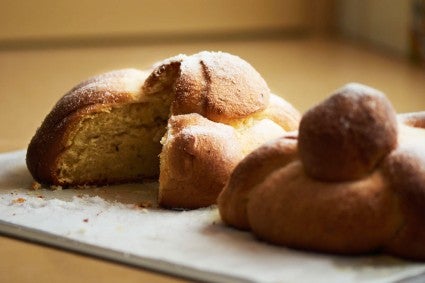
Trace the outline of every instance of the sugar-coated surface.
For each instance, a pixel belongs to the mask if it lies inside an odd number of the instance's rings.
[[[425,272],[425,264],[408,262],[384,256],[352,257],[341,257],[296,251],[270,245],[258,241],[249,234],[226,227],[221,222],[216,208],[212,207],[190,211],[172,211],[155,208],[157,183],[150,183],[138,185],[112,186],[104,188],[91,188],[75,190],[29,190],[31,179],[26,169],[24,159],[25,151],[0,154],[0,219],[9,222],[43,231],[114,250],[154,259],[161,259],[175,264],[238,277],[242,279],[263,282],[388,282]]]

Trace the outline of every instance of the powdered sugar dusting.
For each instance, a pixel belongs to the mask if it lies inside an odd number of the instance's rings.
[[[335,93],[342,93],[343,95],[350,96],[351,99],[360,99],[361,95],[371,94],[383,96],[384,94],[378,90],[369,86],[362,84],[353,82],[345,85],[341,88],[336,91]]]
[[[227,125],[222,124],[214,123],[214,126],[196,125],[192,125],[182,129],[181,134],[185,136],[206,136],[204,137],[214,136],[219,137],[225,139],[235,134],[233,128]]]
[[[252,66],[244,60],[237,56],[227,53],[219,51],[217,52],[210,52],[204,51],[195,55],[196,58],[210,68],[214,75],[222,79],[233,81],[236,84],[235,78],[246,72],[246,70],[253,70]],[[227,63],[227,62],[231,62],[231,65]],[[224,61],[226,64],[223,64]]]

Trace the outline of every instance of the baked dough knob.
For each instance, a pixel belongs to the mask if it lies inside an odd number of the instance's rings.
[[[252,114],[265,109],[269,102],[270,91],[266,83],[259,73],[248,63],[237,56],[222,52],[202,52],[193,55],[182,61],[180,69],[180,74],[175,84],[175,100],[172,106],[172,114],[180,114],[197,113],[213,121],[227,123],[234,119],[244,118]]]
[[[386,248],[391,254],[413,259],[421,260],[425,260],[425,244],[424,246],[425,233],[425,149],[423,145],[410,145],[406,146],[402,146],[390,154],[383,164],[384,172],[386,173],[391,184],[391,188],[398,194],[403,217],[403,224],[391,240],[387,243]]]
[[[228,179],[232,170],[243,157],[242,151],[232,127],[211,121],[197,114],[190,114],[173,116],[169,119],[168,130],[162,141],[163,149],[160,155],[159,204],[164,207],[190,209],[208,206],[215,203],[218,195]]]
[[[340,89],[333,95],[320,104],[305,113],[301,119],[299,133],[299,154],[307,174],[311,177],[326,181],[344,181],[358,179],[370,173],[376,166],[397,144],[397,124],[395,111],[383,93],[361,84],[351,83]]]
[[[246,208],[251,193],[256,186],[260,183],[273,171],[283,167],[296,158],[297,154],[296,138],[297,132],[292,132],[274,140],[266,143],[245,157],[234,169],[229,180],[226,184],[218,199],[218,205],[220,214],[223,221],[228,224],[240,229],[244,229],[248,230],[250,227],[247,215]]]
[[[247,208],[249,221],[253,232],[260,238],[272,243],[302,249],[336,253],[355,254],[379,250],[394,235],[401,225],[401,217],[396,194],[388,189],[388,184],[382,173],[378,170],[365,178],[350,182],[322,182],[309,177],[303,169],[300,161],[293,161],[285,167],[274,172],[251,193]]]

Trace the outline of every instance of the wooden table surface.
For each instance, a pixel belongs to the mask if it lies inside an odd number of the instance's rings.
[[[336,89],[349,82],[358,82],[370,85],[386,93],[398,112],[409,112],[425,110],[425,69],[410,65],[405,58],[386,52],[379,52],[373,48],[340,41],[311,38],[300,38],[296,39],[283,39],[206,42],[152,44],[141,46],[88,47],[28,50],[0,50],[0,152],[24,149],[37,128],[56,101],[74,85],[90,76],[109,70],[132,67],[139,68],[147,68],[154,62],[181,53],[191,54],[203,50],[222,50],[238,55],[248,61],[263,75],[272,91],[282,96],[303,112],[329,95]],[[0,282],[74,282],[79,280],[109,282],[180,282],[185,280],[145,270],[123,265],[0,236]]]

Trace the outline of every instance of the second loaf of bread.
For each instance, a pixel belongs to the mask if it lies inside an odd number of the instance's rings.
[[[357,254],[381,251],[411,259],[425,260],[425,248],[423,241],[425,234],[425,147],[424,112],[396,116],[394,109],[383,93],[361,84],[348,84],[321,103],[306,112],[301,119],[299,133],[287,134],[280,138],[267,143],[251,153],[237,165],[218,200],[220,214],[224,222],[237,228],[251,230],[257,237],[272,243],[299,249],[342,254]],[[263,168],[256,175],[250,173],[257,169],[261,163]]]

